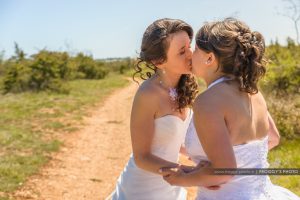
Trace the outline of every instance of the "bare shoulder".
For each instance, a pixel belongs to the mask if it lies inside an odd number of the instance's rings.
[[[157,87],[155,87],[155,85],[149,80],[147,80],[143,82],[138,89],[136,93],[136,97],[147,100],[148,99],[153,100],[157,98]]]
[[[267,104],[264,97],[262,93],[258,91],[258,92],[259,93],[255,94],[260,102],[262,104],[267,107]]]
[[[200,108],[205,110],[212,109],[210,110],[218,109],[222,106],[223,106],[227,98],[226,97],[227,95],[225,91],[224,93],[224,89],[223,87],[219,87],[219,86],[220,85],[216,86],[203,92],[204,93],[199,94],[195,100],[194,107],[196,108]]]
[[[159,100],[156,87],[148,80],[146,80],[141,84],[136,93],[134,99],[134,105],[135,105],[139,107],[141,106],[151,108],[155,108]]]

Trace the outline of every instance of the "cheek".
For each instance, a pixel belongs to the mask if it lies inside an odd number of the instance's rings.
[[[193,68],[195,65],[195,67],[200,65],[200,60],[201,60],[199,55],[195,54],[194,54],[192,58],[192,62]]]
[[[192,60],[192,71],[196,76],[200,76],[199,75],[201,72],[201,67],[202,67],[201,63],[201,59],[199,55],[193,55]]]
[[[186,62],[186,56],[184,55],[179,55],[175,58],[177,59],[174,59],[174,64],[176,62],[177,63],[181,63],[181,64],[185,62]]]
[[[170,60],[172,64],[172,66],[177,66],[177,68],[181,68],[186,67],[186,59],[185,57],[181,55],[181,56],[174,57],[174,59]]]

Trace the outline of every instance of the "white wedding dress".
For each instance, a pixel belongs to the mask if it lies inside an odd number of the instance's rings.
[[[222,184],[219,190],[210,190],[204,187],[199,187],[198,190],[197,200],[299,200],[300,198],[285,188],[272,184],[269,177],[265,175],[235,175],[229,182]],[[234,153],[236,158],[237,168],[268,168],[269,166],[267,159],[268,149],[268,137],[266,137],[261,140],[254,141],[244,144],[233,146]],[[188,129],[185,141],[185,147],[190,158],[196,163],[198,163],[202,160],[208,160],[207,156],[204,151],[200,142],[192,119]],[[211,85],[212,86],[227,79],[220,79]]]
[[[185,200],[187,192],[184,188],[176,186],[172,186],[163,180],[161,175],[152,173],[144,170],[137,167],[134,161],[133,155],[132,154],[124,170],[117,181],[116,188],[112,197],[113,200]],[[181,145],[184,143],[186,133],[192,116],[191,109],[188,115],[184,121],[178,117],[173,115],[168,115],[155,119],[154,123],[155,127],[154,132],[154,137],[152,143],[152,154],[153,154],[168,161],[177,163],[179,158],[179,153]]]

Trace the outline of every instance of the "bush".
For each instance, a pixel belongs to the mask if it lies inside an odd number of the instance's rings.
[[[268,106],[269,111],[273,118],[277,126],[282,137],[289,139],[300,138],[300,125],[299,121],[300,117],[300,96],[288,96],[284,98],[283,97],[279,98],[273,95],[265,95]]]
[[[4,67],[4,72],[5,74],[3,80],[3,92],[6,93],[11,92],[15,93],[29,90],[29,84],[30,74],[30,68],[28,68],[27,63],[23,61],[23,62],[14,63],[10,61],[8,61],[3,65]]]
[[[99,62],[102,62],[105,66],[107,68],[111,71],[121,74],[125,74],[128,71],[133,68],[135,61],[136,60],[129,58],[131,57],[128,57],[124,58],[114,58],[102,60]]]
[[[288,46],[281,46],[277,43],[269,46],[266,51],[267,55],[271,61],[267,68],[267,72],[264,83],[263,82],[262,86],[265,90],[274,94],[278,96],[287,95],[295,93],[300,93],[300,46],[295,45],[295,43],[290,39],[288,39]]]
[[[84,54],[80,53],[74,58],[75,68],[73,64],[73,68],[77,71],[78,74],[76,76],[77,78],[92,79],[101,79],[105,78],[108,74],[109,72],[107,68],[105,68],[104,64],[100,62],[95,62],[92,57],[86,56]]]
[[[3,67],[4,59],[4,51],[0,52],[0,76],[2,76],[4,72],[3,69],[4,71]]]
[[[275,121],[279,130],[281,135],[286,138],[289,139],[297,137],[300,137],[300,125],[299,121],[300,117],[300,70],[300,46],[295,44],[293,40],[289,39],[287,41],[288,46],[282,46],[277,43],[269,45],[266,50],[266,54],[270,61],[269,65],[267,67],[267,71],[266,75],[260,85],[265,96],[268,104],[269,110]]]
[[[4,64],[5,71],[3,81],[3,93],[13,92],[36,91],[48,90],[52,91],[61,92],[67,92],[67,88],[63,86],[63,80],[67,79],[69,71],[67,67],[68,58],[68,54],[64,53],[50,52],[44,50],[30,57],[33,59],[26,59],[24,56],[21,58],[15,55]]]
[[[62,80],[68,78],[69,71],[68,66],[68,54],[66,53],[49,52],[43,50],[37,54],[32,56],[33,59],[32,64],[29,65],[31,72],[29,83],[30,89],[36,91],[46,90],[59,91],[65,91],[65,88],[62,88]]]
[[[109,72],[109,68],[102,62],[97,62],[91,57],[80,53],[75,57],[71,57],[65,52],[54,52],[43,50],[27,59],[25,53],[15,44],[15,55],[2,64],[2,59],[1,61],[0,72],[3,72],[3,84],[2,88],[4,93],[13,92],[36,91],[42,91],[47,90],[66,93],[68,90],[64,83],[68,80],[79,78],[86,79],[102,79],[106,77]]]

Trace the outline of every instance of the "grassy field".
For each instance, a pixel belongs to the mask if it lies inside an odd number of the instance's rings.
[[[300,149],[300,139],[290,140],[288,140],[282,139],[280,145],[274,149],[270,151],[269,156],[270,167],[273,168],[300,168],[300,159],[299,155]],[[294,176],[283,175],[279,176],[271,176],[271,179],[273,183],[284,187],[291,190],[299,196],[300,196],[300,176]]]
[[[27,177],[37,172],[39,168],[49,160],[49,152],[58,151],[63,143],[57,139],[60,134],[66,134],[78,130],[81,125],[82,117],[86,115],[90,109],[102,102],[104,98],[114,90],[129,83],[123,76],[117,75],[109,75],[105,80],[77,80],[68,83],[71,89],[69,94],[57,94],[44,92],[38,93],[28,93],[0,95],[0,200],[8,199],[6,194],[15,190],[24,183]],[[272,167],[300,168],[300,159],[299,155],[300,149],[300,140],[288,140],[282,139],[281,144],[269,153],[269,160]],[[273,183],[283,186],[300,195],[300,176],[271,176]],[[128,75],[132,74],[132,71],[125,74]]]
[[[27,177],[37,172],[40,166],[44,164],[48,161],[50,152],[57,151],[63,143],[57,139],[60,134],[67,134],[76,130],[81,126],[82,117],[86,115],[91,108],[102,102],[105,97],[117,88],[121,88],[129,83],[123,76],[115,75],[110,75],[102,80],[78,80],[67,83],[71,90],[69,94],[58,94],[43,92],[0,95],[0,199],[6,199],[6,193],[11,192],[23,184]]]

